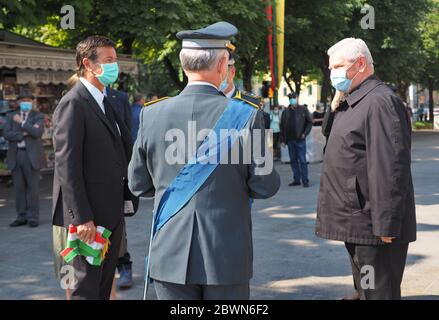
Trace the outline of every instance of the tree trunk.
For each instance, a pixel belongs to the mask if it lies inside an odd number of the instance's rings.
[[[242,68],[243,82],[244,90],[251,93],[252,91],[252,78],[254,67],[252,62],[251,61],[243,60]]]
[[[122,42],[123,47],[122,52],[124,54],[132,54],[132,46],[134,41],[134,37],[130,37],[126,36],[121,39],[123,39]]]
[[[324,109],[325,111],[328,103],[328,99],[332,94],[331,90],[330,75],[330,71],[327,66],[324,66],[320,68],[323,75],[323,79],[321,89],[321,97],[320,102],[324,105]]]
[[[407,83],[403,82],[398,82],[397,87],[397,93],[401,100],[404,100],[402,101],[407,102],[407,92],[409,85]]]
[[[187,83],[187,77],[185,76],[183,77],[183,81],[180,81],[179,75],[177,70],[173,67],[172,63],[168,57],[165,57],[163,61],[170,77],[171,79],[180,90],[183,90]]]
[[[294,92],[294,90],[291,84],[291,80],[289,76],[288,78],[285,73],[284,73],[283,77],[287,85],[290,90],[290,92]]]
[[[295,86],[296,91],[295,89],[295,91],[298,97],[300,95],[301,89],[302,80],[302,76],[298,76],[300,77],[294,80]]]

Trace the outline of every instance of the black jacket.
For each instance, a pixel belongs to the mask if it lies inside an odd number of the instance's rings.
[[[26,151],[33,169],[37,170],[44,167],[44,158],[41,138],[44,131],[44,115],[37,111],[32,110],[28,114],[26,121],[22,126],[13,121],[13,115],[20,115],[20,111],[12,112],[7,115],[4,130],[4,137],[9,143],[8,151],[6,161],[9,170],[14,170],[16,166],[16,160],[18,149],[18,143],[24,139],[26,146]],[[25,131],[28,135],[24,135]]]
[[[131,132],[132,122],[132,110],[131,106],[129,102],[128,94],[122,91],[116,90],[106,86],[107,96],[114,109],[119,115],[126,125],[130,133]]]
[[[382,243],[379,237],[383,236],[396,237],[395,242],[405,243],[416,241],[416,224],[414,194],[411,173],[411,135],[410,122],[402,102],[395,93],[375,76],[371,76],[349,95],[336,112],[332,124],[323,128],[329,136],[325,153],[318,198],[316,229],[316,235],[323,238],[359,244],[373,245]]]
[[[95,224],[103,226],[111,230],[115,228],[122,218],[124,195],[127,173],[127,165],[132,151],[131,135],[117,111],[113,113],[121,133],[115,132],[107,118],[98,105],[93,97],[79,80],[76,85],[62,98],[53,115],[55,163],[53,193],[53,225],[66,226],[70,224],[78,225],[93,220]]]
[[[283,111],[281,116],[280,127],[280,138],[281,142],[286,143],[289,141],[295,140],[302,139],[301,137],[304,133],[306,137],[311,132],[312,128],[312,119],[309,110],[305,106],[299,105],[295,108],[295,111],[290,107]],[[291,130],[291,128],[288,128],[288,122],[290,115],[294,112],[296,117],[295,126],[295,130]]]

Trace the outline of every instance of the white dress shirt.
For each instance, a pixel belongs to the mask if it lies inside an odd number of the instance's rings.
[[[27,119],[29,115],[29,112],[20,112],[21,117],[22,121],[21,126],[23,126]],[[18,148],[25,148],[26,146],[25,140],[23,138],[23,140],[17,143]]]
[[[231,90],[226,94],[224,95],[228,98],[231,99],[235,90],[236,89],[234,83],[233,86]]]
[[[102,92],[96,87],[83,77],[78,78],[84,85],[93,97],[97,103],[104,114],[105,114],[105,109],[103,101],[105,96],[107,96],[107,92],[106,87],[104,87],[104,91]],[[117,123],[116,124],[117,128],[119,132],[119,134],[121,134],[120,129]]]
[[[187,86],[202,85],[206,85],[214,87],[217,91],[219,89],[213,84],[209,82],[203,81],[191,81],[189,82],[188,82]]]
[[[103,102],[104,97],[105,97],[103,92],[102,92],[96,87],[83,77],[80,77],[79,79],[84,85],[95,100],[104,114],[105,114],[105,110]]]

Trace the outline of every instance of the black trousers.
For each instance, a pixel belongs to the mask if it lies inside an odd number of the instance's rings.
[[[79,256],[75,257],[72,264],[74,268],[74,272],[77,282],[75,289],[72,292],[72,299],[77,300],[108,300],[110,297],[113,281],[115,274],[123,232],[123,224],[121,219],[121,221],[112,232],[110,239],[110,247],[105,259],[101,266],[92,266],[86,261],[84,257]]]
[[[401,300],[401,284],[405,267],[408,248],[408,243],[401,244],[397,243],[378,245],[361,245],[349,243],[344,243],[347,248],[350,258],[355,287],[359,294],[362,300]]]

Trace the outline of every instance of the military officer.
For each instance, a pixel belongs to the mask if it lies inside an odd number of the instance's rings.
[[[234,83],[234,79],[236,74],[236,69],[235,65],[236,59],[236,55],[231,52],[229,54],[228,71],[226,79],[221,83],[220,87],[220,91],[222,91],[227,98],[234,98],[232,97],[242,98],[259,106],[261,106],[262,98],[252,93],[244,92],[237,89]]]
[[[229,127],[230,121],[244,120],[235,126],[242,126],[251,130],[263,128],[263,117],[257,106],[241,99],[227,99],[218,88],[227,75],[229,52],[232,47],[230,40],[238,31],[235,26],[225,22],[220,22],[202,29],[177,32],[177,37],[182,40],[180,60],[189,83],[178,96],[150,104],[141,111],[139,130],[129,168],[129,187],[134,194],[140,196],[155,196],[154,210],[155,214],[153,237],[149,256],[150,276],[153,280],[158,299],[249,299],[249,282],[253,272],[252,228],[249,200],[270,198],[278,191],[280,184],[279,174],[273,169],[263,173],[257,171],[261,164],[253,158],[247,164],[242,161],[236,164],[202,164],[189,161],[195,153],[186,150],[185,141],[170,139],[169,134],[176,131],[183,133],[184,138],[189,136],[191,124],[196,123],[196,137],[206,128],[213,132],[221,127]],[[172,144],[176,153],[182,157],[183,161],[169,162],[169,148]],[[206,143],[197,139],[196,150]],[[258,142],[264,148],[265,140],[264,135]]]

